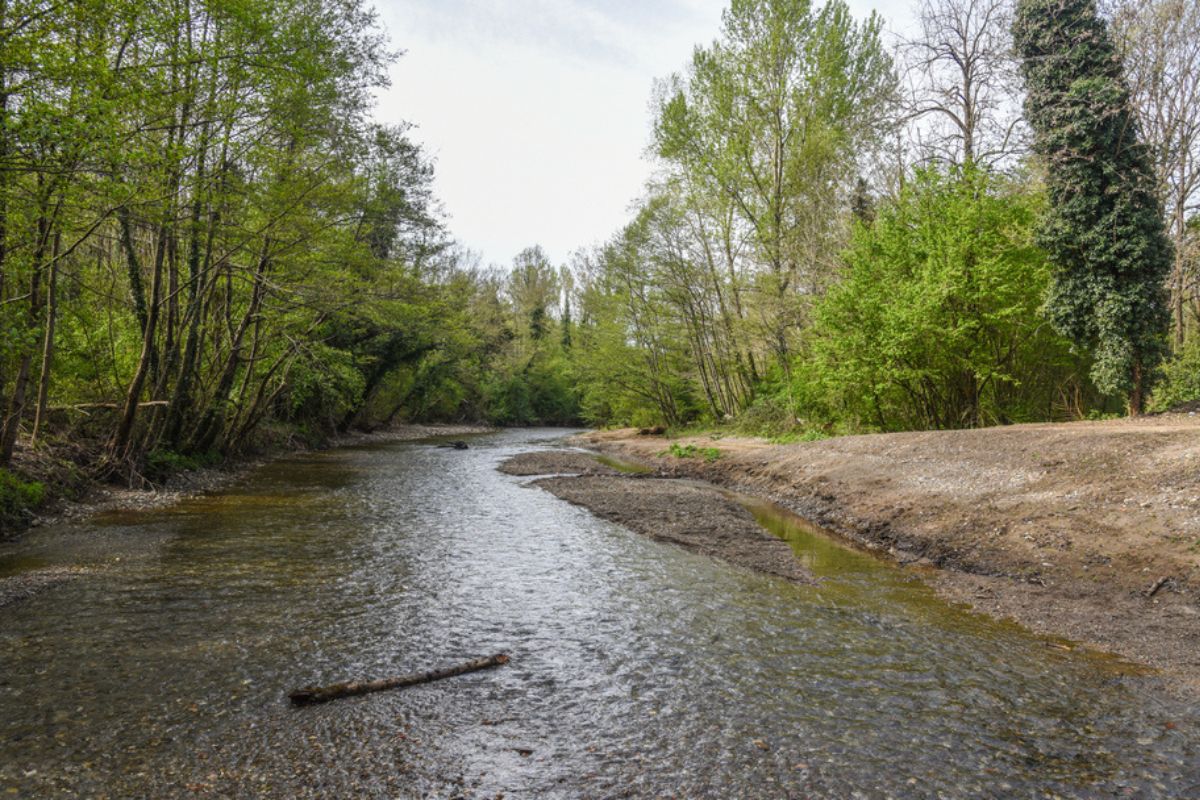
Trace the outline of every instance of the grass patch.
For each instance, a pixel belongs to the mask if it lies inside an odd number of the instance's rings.
[[[712,447],[701,448],[693,444],[683,445],[673,442],[668,449],[660,452],[658,456],[664,456],[668,455],[678,458],[694,458],[699,457],[710,463],[719,459],[722,454],[718,448]]]

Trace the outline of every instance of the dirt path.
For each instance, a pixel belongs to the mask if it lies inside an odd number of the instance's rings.
[[[663,455],[668,441],[629,430],[592,433],[582,438],[592,448],[651,464],[662,474],[694,477],[772,500],[865,547],[890,554],[899,561],[942,567],[928,579],[946,596],[995,615],[1011,617],[1036,630],[1083,641],[1174,673],[1197,690],[1200,684],[1200,416],[1165,415],[1134,420],[1009,426],[982,430],[853,436],[785,446],[737,437],[693,437],[676,441],[721,451],[716,461]]]

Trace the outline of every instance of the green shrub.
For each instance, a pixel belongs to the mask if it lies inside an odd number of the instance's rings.
[[[1080,377],[1083,365],[1066,340],[1054,332],[1040,313],[1053,267],[1033,239],[1043,199],[1023,185],[985,171],[963,168],[947,171],[919,170],[894,202],[882,206],[872,226],[858,225],[846,252],[840,281],[817,303],[806,341],[809,363],[794,371],[799,388],[820,389],[824,399],[812,406],[798,396],[799,417],[823,417],[865,430],[945,429],[1049,419],[1063,385]]]
[[[29,482],[24,481],[8,470],[0,469],[0,520],[14,520],[25,516],[27,512],[40,505],[45,500],[45,488],[43,484],[37,481]]]
[[[1150,406],[1151,411],[1165,411],[1182,404],[1200,400],[1200,334],[1191,337],[1173,358],[1164,364],[1162,380],[1155,389]]]
[[[719,459],[722,455],[720,450],[714,447],[700,448],[693,444],[682,445],[674,441],[668,449],[659,453],[660,456],[669,455],[678,458],[687,458],[702,457],[705,461],[710,463]]]

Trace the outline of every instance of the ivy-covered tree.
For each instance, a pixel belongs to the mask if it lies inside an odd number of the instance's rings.
[[[1025,111],[1034,133],[1034,149],[1045,161],[1050,204],[1038,238],[1055,267],[1046,310],[1057,328],[1080,346],[1094,350],[1092,378],[1101,391],[1127,393],[1130,414],[1139,414],[1164,352],[1169,318],[1163,283],[1172,266],[1171,247],[1164,230],[1149,153],[1139,139],[1139,129],[1120,61],[1103,20],[1098,16],[1095,0],[1019,0],[1013,29],[1027,89]]]

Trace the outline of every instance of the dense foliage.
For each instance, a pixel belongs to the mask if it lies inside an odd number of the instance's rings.
[[[1131,411],[1140,412],[1165,350],[1169,320],[1165,284],[1173,265],[1171,246],[1167,238],[1149,150],[1142,141],[1120,61],[1094,0],[1019,0],[1014,30],[1028,92],[1024,109],[1034,133],[1035,150],[1045,160],[1050,208],[1038,238],[1056,267],[1047,306],[1048,315],[1058,329],[1095,354],[1091,377],[1103,392],[1129,392]]]
[[[562,356],[530,325],[531,304],[543,304],[541,327],[552,323],[558,283],[534,300],[468,264],[442,227],[431,191],[432,167],[403,129],[372,123],[372,92],[383,85],[390,56],[369,12],[358,0],[145,0],[46,2],[0,2],[0,329],[0,393],[3,397],[0,465],[11,462],[19,444],[69,439],[107,474],[136,477],[169,465],[245,450],[271,437],[315,437],[353,424],[368,426],[408,416],[488,418],[509,423],[573,418],[572,391],[553,360]]]
[[[931,168],[919,171],[894,201],[882,207],[872,225],[859,224],[844,255],[845,269],[840,281],[821,300],[811,332],[807,394],[828,417],[882,430],[969,427],[1046,419],[1069,411],[1063,389],[1070,386],[1079,365],[1039,313],[1052,270],[1046,254],[1032,243],[1040,195],[1023,184],[1004,180],[977,168],[967,167],[943,171]]]
[[[41,495],[25,468],[56,446],[95,474],[138,480],[268,445],[411,420],[658,425],[725,424],[781,437],[1062,419],[1142,405],[1168,345],[1174,345],[1154,407],[1197,400],[1199,279],[1200,97],[1192,67],[1194,8],[1174,0],[1118,0],[1119,54],[1090,0],[1021,0],[1014,35],[1025,57],[1033,152],[1025,151],[1015,110],[1006,0],[924,0],[920,39],[889,51],[878,17],[856,22],[843,0],[731,0],[719,36],[655,89],[652,149],[656,171],[630,221],[607,242],[558,266],[537,246],[519,253],[509,267],[483,266],[446,231],[432,187],[432,166],[405,128],[374,124],[372,101],[392,58],[363,0],[0,0],[0,465],[6,509]],[[1176,336],[1166,338],[1168,281]],[[1138,82],[1127,90],[1122,54]]]
[[[579,378],[586,418],[600,424],[719,423],[734,420],[744,430],[779,436],[823,435],[829,432],[967,427],[1142,409],[1167,343],[1166,283],[1172,263],[1159,196],[1175,191],[1177,216],[1196,210],[1179,180],[1195,162],[1173,150],[1156,182],[1147,153],[1163,153],[1200,121],[1177,116],[1189,73],[1183,68],[1165,71],[1173,91],[1141,89],[1139,107],[1125,88],[1121,62],[1088,0],[1029,0],[1020,7],[1015,36],[1027,55],[1028,115],[1037,148],[1026,151],[1011,101],[1017,69],[1004,27],[1013,10],[1001,0],[930,0],[920,7],[922,36],[890,57],[879,41],[877,19],[856,26],[837,0],[820,8],[802,0],[731,3],[720,40],[696,52],[689,72],[662,83],[654,134],[660,168],[633,223],[585,261]],[[1176,31],[1192,13],[1171,0],[1149,0],[1146,29],[1126,25],[1126,50],[1144,63],[1184,64],[1192,43]],[[1189,399],[1195,357],[1181,330],[1159,404]],[[1186,255],[1173,264],[1176,303],[1198,296],[1181,278],[1195,269]],[[1166,120],[1158,143],[1141,142],[1137,116]],[[914,84],[897,89],[900,70]]]

